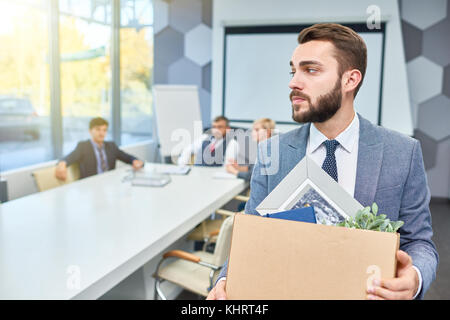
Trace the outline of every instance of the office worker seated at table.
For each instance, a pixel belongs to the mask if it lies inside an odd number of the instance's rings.
[[[79,142],[75,150],[58,162],[55,172],[55,176],[61,180],[65,180],[67,176],[67,167],[74,163],[78,163],[80,171],[80,179],[115,169],[115,163],[117,159],[124,162],[132,165],[133,169],[137,170],[144,166],[144,162],[131,155],[126,153],[119,149],[117,145],[111,141],[105,141],[108,127],[108,122],[102,118],[98,117],[91,120],[89,124],[89,132],[92,137],[88,140]]]
[[[253,122],[252,131],[252,139],[258,143],[267,139],[271,137],[275,128],[275,123],[272,119],[266,118],[261,118]],[[243,179],[246,181],[250,181],[254,165],[253,163],[246,165],[238,165],[237,161],[234,160],[226,164],[226,168],[227,172],[235,175],[239,178]]]
[[[178,165],[185,165],[190,164],[192,155],[194,155],[194,165],[207,166],[214,166],[212,167],[222,166],[228,162],[236,161],[238,153],[238,145],[236,140],[229,134],[231,129],[229,125],[229,120],[223,116],[217,116],[213,121],[211,129],[206,132],[198,139],[184,149],[177,161]]]
[[[247,214],[259,214],[256,208],[296,165],[307,155],[351,195],[365,207],[377,203],[380,212],[384,212],[391,221],[404,220],[404,225],[399,229],[400,247],[396,254],[398,268],[394,278],[387,277],[374,280],[367,288],[367,299],[383,300],[422,298],[436,276],[439,257],[432,239],[433,233],[429,206],[430,196],[420,143],[415,139],[371,123],[355,112],[354,99],[363,81],[367,63],[367,48],[362,38],[350,28],[336,24],[317,24],[301,31],[298,37],[298,44],[294,51],[290,62],[292,79],[289,84],[293,120],[304,125],[299,128],[260,143],[258,154],[250,184],[251,194],[245,208]],[[210,291],[208,299],[226,299],[226,286],[227,264],[225,264],[214,288]],[[277,144],[279,150],[270,156],[264,151],[272,148],[271,144]],[[271,167],[274,163],[280,166]]]

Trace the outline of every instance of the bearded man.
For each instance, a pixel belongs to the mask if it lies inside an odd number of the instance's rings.
[[[376,201],[380,212],[385,213],[390,220],[401,220],[405,223],[400,229],[400,249],[397,253],[397,272],[395,278],[376,280],[367,290],[367,299],[405,299],[422,298],[435,278],[438,258],[435,246],[431,239],[433,234],[429,207],[430,193],[425,173],[420,143],[415,139],[372,124],[354,111],[354,99],[363,81],[367,63],[367,48],[361,37],[350,28],[337,24],[317,24],[301,31],[298,37],[298,45],[294,51],[290,63],[292,78],[289,84],[291,90],[292,116],[295,121],[304,125],[299,128],[264,141],[258,147],[258,155],[251,181],[251,194],[245,208],[246,214],[258,214],[256,208],[262,201],[307,154],[349,193],[364,206],[370,206]],[[214,287],[208,295],[208,299],[226,299],[225,289],[227,264],[225,264]],[[277,142],[279,152],[268,155],[267,150]],[[278,163],[278,171],[268,167],[274,163]]]

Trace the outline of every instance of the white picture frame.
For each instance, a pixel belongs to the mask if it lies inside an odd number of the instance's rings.
[[[333,179],[309,157],[305,156],[256,208],[257,212],[264,215],[290,210],[302,205],[314,205],[317,223],[329,225],[333,225],[349,217],[354,217],[358,211],[364,207],[355,199]]]

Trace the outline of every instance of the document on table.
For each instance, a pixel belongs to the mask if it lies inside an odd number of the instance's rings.
[[[157,168],[155,172],[168,174],[179,175],[185,175],[189,173],[191,169],[189,166],[166,166],[168,167]]]
[[[233,174],[227,172],[221,171],[213,173],[213,178],[216,179],[237,179],[237,176]]]
[[[170,176],[168,174],[164,174],[151,172],[134,172],[132,177],[131,182],[133,186],[141,186],[156,187],[160,187],[164,186],[170,182],[171,180]]]

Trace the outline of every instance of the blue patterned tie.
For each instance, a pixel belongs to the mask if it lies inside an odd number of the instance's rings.
[[[339,142],[335,140],[326,140],[324,142],[326,149],[326,157],[321,168],[326,172],[337,182],[338,180],[337,168],[335,154],[336,147],[339,145]]]
[[[101,167],[102,172],[106,172],[108,170],[108,166],[105,158],[103,152],[103,148],[102,148],[98,146],[97,146],[100,157]]]

